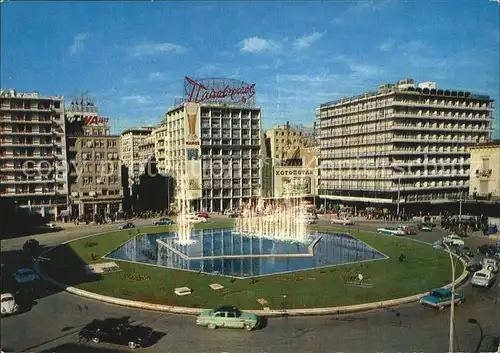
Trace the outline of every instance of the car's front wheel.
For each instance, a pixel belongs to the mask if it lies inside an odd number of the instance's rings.
[[[207,325],[208,328],[213,330],[214,329],[218,328],[217,327],[215,324],[211,323]]]
[[[99,343],[100,341],[101,340],[97,337],[94,337],[90,340],[94,343]]]
[[[244,329],[247,331],[251,331],[253,330],[253,326],[250,324],[245,324]]]
[[[130,349],[134,349],[137,348],[138,345],[134,342],[130,342],[129,341],[128,346]]]

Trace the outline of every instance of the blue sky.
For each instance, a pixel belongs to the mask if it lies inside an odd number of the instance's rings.
[[[265,127],[288,121],[311,125],[315,108],[321,103],[373,89],[383,83],[390,83],[406,77],[414,78],[417,82],[436,81],[441,88],[462,89],[490,95],[500,105],[499,28],[500,4],[492,0],[407,1],[378,1],[282,2],[240,2],[234,1],[206,2],[4,2],[1,6],[1,87],[24,91],[37,91],[44,95],[64,95],[68,101],[78,92],[86,92],[95,97],[102,115],[110,117],[113,132],[140,125],[158,123],[177,97],[181,96],[184,76],[197,77],[232,77],[256,84],[257,101],[262,108]],[[496,136],[500,135],[498,121],[495,125]]]

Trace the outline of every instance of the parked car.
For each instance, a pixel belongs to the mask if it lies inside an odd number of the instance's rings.
[[[14,296],[10,293],[3,293],[5,294],[1,294],[0,298],[1,304],[1,316],[10,315],[14,314],[18,312],[19,312],[19,306],[16,302]]]
[[[229,212],[229,217],[232,218],[238,218],[240,215],[240,213],[236,212],[231,212],[230,214]]]
[[[147,345],[151,338],[153,331],[151,328],[138,325],[132,325],[125,323],[118,323],[112,320],[94,320],[84,327],[79,334],[80,338],[91,341],[94,343],[105,342],[126,345],[132,349]]]
[[[204,211],[200,211],[202,212],[199,212],[197,216],[199,217],[208,218],[210,217],[208,213]]]
[[[163,226],[175,224],[174,223],[170,218],[160,218],[159,220],[153,221],[153,225],[156,226]]]
[[[481,263],[483,265],[483,269],[484,268],[495,273],[497,273],[499,268],[498,269],[498,264],[495,258],[484,258]]]
[[[40,279],[39,275],[33,270],[31,269],[19,269],[13,273],[13,277],[15,281],[19,284],[31,282],[39,281]]]
[[[243,313],[237,308],[230,306],[223,306],[213,310],[205,311],[200,314],[197,319],[196,324],[201,326],[205,326],[211,329],[215,329],[220,327],[235,328],[241,328],[250,331],[258,327],[259,322],[259,318],[256,314]]]
[[[420,303],[424,306],[435,308],[442,310],[447,306],[451,306],[451,300],[452,294],[449,289],[442,288],[438,288],[430,291],[429,295],[426,295],[420,299]],[[455,296],[454,300],[455,304],[459,305],[465,302],[465,295],[461,292],[455,292]]]
[[[490,270],[486,269],[482,269],[482,270],[475,272],[473,276],[472,277],[471,282],[472,286],[489,287],[495,282],[495,276]]]
[[[119,230],[121,230],[135,228],[135,225],[133,223],[129,222],[127,223],[122,224],[119,226]]]
[[[464,246],[465,244],[465,242],[458,236],[454,234],[450,234],[450,235],[443,237],[443,243],[444,243],[450,246],[452,245],[455,246]]]

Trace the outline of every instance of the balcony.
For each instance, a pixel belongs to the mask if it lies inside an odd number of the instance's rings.
[[[487,180],[491,177],[492,171],[492,169],[479,169],[475,171],[476,177],[477,178],[478,178],[481,180]]]

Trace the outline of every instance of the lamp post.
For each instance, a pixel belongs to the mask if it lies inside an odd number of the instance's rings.
[[[446,249],[449,255],[452,269],[452,275],[451,298],[450,314],[449,335],[449,352],[452,353],[454,352],[454,319],[455,311],[454,313],[455,305],[455,286],[456,266],[458,262],[463,256],[463,254],[457,254],[455,261],[453,255],[450,248],[448,244],[444,243],[442,244]]]

